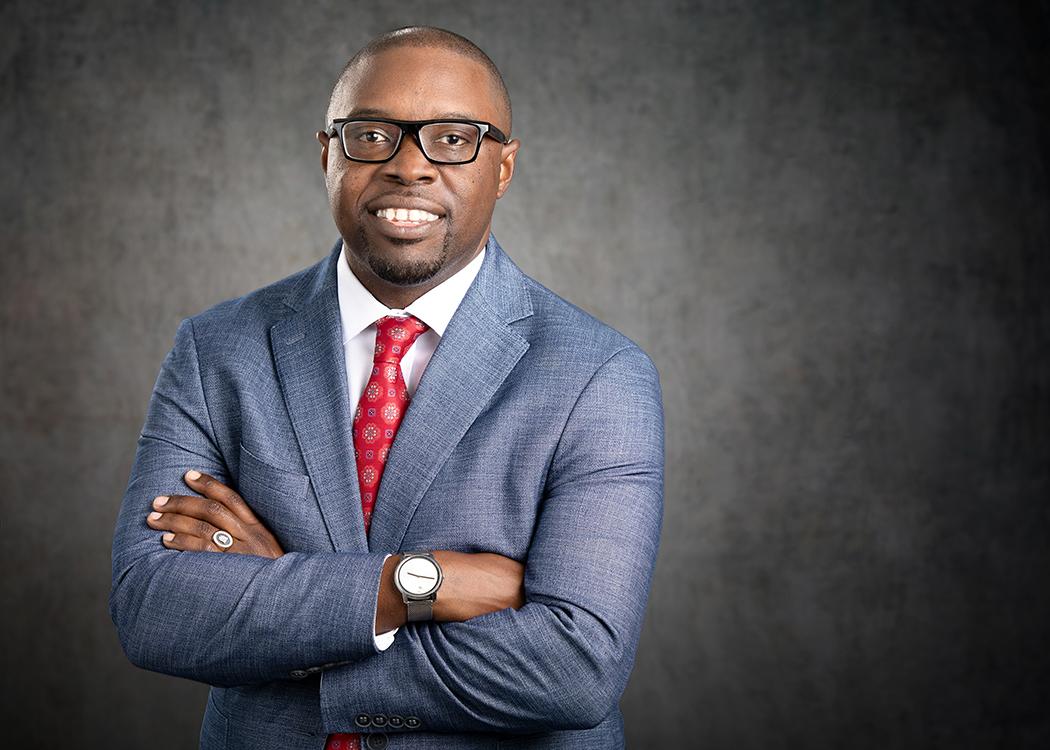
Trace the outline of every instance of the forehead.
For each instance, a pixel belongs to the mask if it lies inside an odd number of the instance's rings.
[[[396,119],[417,120],[451,116],[482,120],[504,126],[489,73],[482,64],[456,52],[433,47],[399,47],[385,51],[359,62],[343,81],[338,99],[339,117],[363,113]]]

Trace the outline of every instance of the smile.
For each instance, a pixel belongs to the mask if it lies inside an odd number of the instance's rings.
[[[417,226],[433,222],[441,217],[427,211],[419,209],[391,208],[382,208],[373,212],[375,216],[385,220],[397,226]]]

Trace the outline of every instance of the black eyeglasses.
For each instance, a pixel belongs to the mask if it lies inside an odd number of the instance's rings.
[[[331,137],[338,136],[348,160],[371,163],[382,163],[391,160],[398,152],[406,132],[412,135],[427,160],[434,164],[453,165],[473,162],[478,156],[483,138],[487,136],[502,144],[507,143],[507,137],[491,123],[456,119],[446,120],[405,121],[377,118],[366,119],[340,118],[332,121],[325,132]]]

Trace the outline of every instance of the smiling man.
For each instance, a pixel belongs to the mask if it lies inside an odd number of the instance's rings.
[[[183,321],[157,379],[115,531],[111,612],[126,654],[136,666],[212,684],[201,733],[203,748],[615,748],[624,745],[618,701],[633,665],[659,539],[663,485],[663,419],[657,374],[647,356],[628,339],[551,293],[519,270],[491,235],[493,208],[510,184],[520,143],[511,138],[511,106],[500,73],[483,52],[458,34],[414,26],[378,37],[348,63],[333,90],[324,130],[317,133],[332,215],[341,238],[325,259],[295,275]]]
[[[435,47],[429,43],[444,38],[441,34],[417,32],[382,37],[352,59],[337,82],[328,110],[329,130],[317,134],[322,146],[321,158],[335,223],[348,247],[347,259],[356,277],[380,300],[401,308],[462,270],[483,248],[490,231],[494,203],[510,185],[519,141],[507,141],[511,128],[510,101],[496,67],[466,40]],[[394,160],[405,138],[413,154]],[[333,138],[344,158],[332,158]],[[408,126],[399,116],[418,123]]]

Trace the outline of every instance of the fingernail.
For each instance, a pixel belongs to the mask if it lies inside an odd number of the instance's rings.
[[[169,498],[166,496],[157,496],[154,501],[154,507],[162,507],[168,502]]]
[[[163,540],[168,542],[172,541],[174,537],[174,533],[168,532],[162,535]]]
[[[199,479],[201,477],[201,473],[195,470],[191,470],[186,473],[187,478],[194,481]]]
[[[151,512],[148,517],[152,520],[156,521],[162,518],[163,514],[158,512]]]

